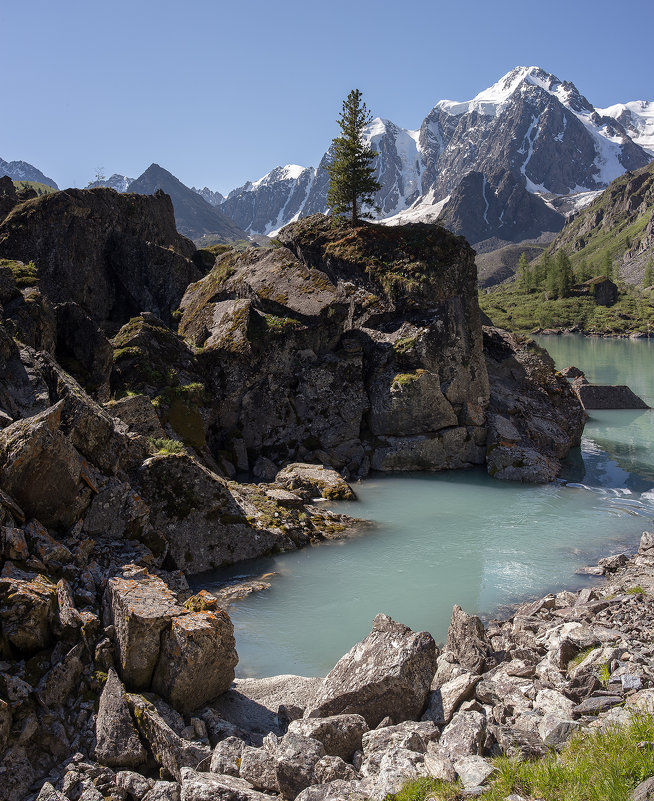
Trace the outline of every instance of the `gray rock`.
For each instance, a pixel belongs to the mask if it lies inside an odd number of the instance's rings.
[[[654,797],[654,775],[639,784],[634,790],[630,801],[651,801]]]
[[[317,784],[326,784],[337,780],[350,781],[356,780],[358,777],[357,773],[353,766],[337,756],[332,756],[328,755],[320,759],[316,764],[314,770],[314,779]]]
[[[239,765],[245,745],[244,741],[234,736],[231,736],[217,743],[213,751],[210,766],[210,772],[215,773],[239,776]]]
[[[274,754],[264,748],[254,748],[246,746],[243,750],[241,759],[239,775],[257,789],[269,792],[278,793],[280,788],[277,777],[277,764]]]
[[[575,716],[590,715],[597,715],[619,704],[623,703],[624,699],[620,696],[597,696],[586,699],[573,708]]]
[[[325,755],[324,746],[316,740],[296,734],[288,733],[278,743],[274,753],[277,779],[280,791],[283,796],[291,801],[304,789],[314,783],[314,771],[316,763]]]
[[[469,615],[456,604],[453,611],[447,639],[446,650],[454,655],[457,661],[465,668],[473,673],[480,673],[484,666],[486,658],[490,652],[490,648],[487,642],[483,625],[478,617]]]
[[[569,740],[573,732],[580,728],[580,724],[576,721],[563,719],[555,714],[548,714],[543,719],[538,726],[538,732],[543,742],[549,747],[557,750],[561,750]]]
[[[654,532],[644,531],[641,537],[639,545],[639,553],[644,553],[654,548]]]
[[[450,722],[454,713],[461,703],[467,700],[472,696],[475,687],[480,680],[480,676],[466,671],[437,688],[432,690],[429,694],[427,707],[421,719],[433,721],[438,726],[443,726]]]
[[[129,694],[128,702],[137,724],[139,732],[148,744],[149,748],[159,765],[177,780],[181,780],[182,768],[189,767],[195,769],[199,766],[209,767],[211,759],[211,752],[208,747],[183,739],[168,723],[161,712],[166,712],[165,706],[160,703],[158,707],[143,696]]]
[[[381,801],[389,795],[400,791],[408,779],[415,778],[428,775],[424,762],[425,754],[401,748],[393,748],[384,752],[376,775],[372,779],[372,788],[369,796],[377,801]]]
[[[137,773],[130,771],[118,771],[115,777],[115,785],[122,788],[136,801],[142,801],[143,797],[152,789],[154,782]]]
[[[424,757],[424,764],[426,772],[431,778],[438,779],[442,781],[453,782],[456,780],[456,773],[453,764],[450,759],[439,753],[436,745],[430,745]]]
[[[369,791],[369,786],[366,782],[336,780],[325,784],[313,785],[305,789],[296,797],[296,801],[366,801],[370,798]]]
[[[48,707],[62,705],[77,687],[84,667],[81,658],[84,652],[84,647],[82,643],[78,643],[44,676],[37,687],[37,691],[42,702]]]
[[[490,763],[482,757],[477,755],[463,757],[454,763],[454,767],[463,785],[466,789],[482,785],[497,769]]]
[[[199,707],[229,689],[234,678],[234,669],[238,661],[233,632],[233,626],[227,613],[219,609],[215,611],[199,611],[181,615],[172,619],[169,628],[162,634],[160,654],[152,679],[152,689],[164,697],[177,709],[186,713]]]
[[[181,788],[178,782],[160,781],[156,781],[151,790],[143,797],[142,801],[181,801]]]
[[[338,472],[332,468],[321,465],[298,463],[288,465],[276,474],[275,483],[297,494],[306,500],[320,497],[331,500],[352,500],[356,497],[351,488]]]
[[[182,770],[181,787],[181,801],[270,801],[270,797],[253,789],[249,783],[242,779],[226,775],[197,772],[185,766]]]
[[[123,681],[132,689],[149,690],[156,664],[159,659],[162,635],[174,616],[185,614],[185,610],[179,605],[174,594],[161,579],[148,573],[146,569],[135,569],[122,576],[113,577],[107,583],[105,598],[116,633],[120,671]]]
[[[439,751],[454,762],[462,757],[480,754],[486,731],[486,717],[483,713],[474,711],[465,712],[461,711],[454,715],[451,722],[445,727],[440,738]]]
[[[54,788],[52,784],[48,782],[45,782],[40,791],[35,801],[66,801],[65,796]]]
[[[306,718],[293,721],[289,724],[288,731],[293,733],[312,738],[323,743],[327,755],[340,757],[346,761],[351,761],[354,751],[362,749],[362,737],[369,729],[363,717],[359,715],[350,714],[348,715],[337,715],[324,718]]]
[[[100,698],[96,726],[96,740],[95,757],[102,764],[110,766],[134,767],[142,764],[146,761],[147,755],[133,723],[123,686],[113,669],[109,669],[107,679]]]
[[[322,717],[346,713],[362,715],[370,727],[375,727],[387,715],[396,721],[418,718],[423,710],[436,665],[437,651],[433,638],[426,632],[414,633],[407,627],[393,621],[385,615],[378,615],[374,620],[371,634],[351,649],[327,675],[312,704],[305,714],[306,717]]]

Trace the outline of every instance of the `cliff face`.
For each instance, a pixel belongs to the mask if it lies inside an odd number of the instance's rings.
[[[181,304],[180,334],[203,352],[197,357],[223,427],[240,430],[251,458],[262,456],[276,462],[298,459],[323,462],[352,474],[365,475],[370,468],[382,470],[443,469],[483,463],[488,392],[475,287],[474,254],[464,241],[435,226],[416,225],[397,228],[336,226],[320,214],[286,227],[279,236],[280,248],[223,255],[209,275],[188,289]]]

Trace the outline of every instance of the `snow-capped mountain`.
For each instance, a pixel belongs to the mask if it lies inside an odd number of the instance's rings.
[[[58,190],[57,184],[50,178],[46,176],[34,166],[24,161],[14,161],[8,162],[0,158],[0,177],[8,176],[13,180],[33,181],[44,184]]]
[[[104,187],[113,189],[120,193],[124,193],[128,191],[129,186],[135,179],[116,173],[110,176],[109,178],[104,180],[91,182],[88,188]]]
[[[596,110],[571,82],[563,81],[537,67],[518,67],[467,102],[442,100],[431,110],[418,130],[403,129],[389,121],[377,118],[367,127],[366,138],[377,154],[376,173],[382,187],[374,201],[381,210],[379,218],[389,223],[440,219],[475,244],[493,237],[512,242],[562,228],[565,212],[581,206],[621,174],[648,164],[654,154],[654,102],[635,102]],[[291,166],[276,168],[261,179],[232,191],[220,208],[248,232],[272,234],[283,225],[300,216],[326,210],[328,176],[323,167],[331,161],[328,150],[317,169]]]
[[[191,186],[192,191],[198,194],[212,206],[220,206],[224,201],[226,197],[219,192],[212,190],[205,186],[201,190]]]

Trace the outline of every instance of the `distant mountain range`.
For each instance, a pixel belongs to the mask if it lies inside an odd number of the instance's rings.
[[[537,67],[518,67],[468,102],[439,101],[416,131],[405,129],[378,117],[369,125],[365,136],[377,155],[377,178],[382,186],[374,201],[381,210],[379,217],[390,224],[407,221],[439,221],[484,250],[560,230],[567,214],[591,201],[608,183],[626,171],[645,166],[654,156],[654,102],[636,101],[596,110],[571,82],[563,81]],[[281,226],[298,217],[326,209],[327,173],[323,168],[332,159],[328,150],[317,169],[291,165],[276,168],[265,176],[230,192],[220,208],[248,233],[274,234]]]
[[[654,157],[654,101],[632,101],[600,109],[593,107],[572,83],[561,80],[538,67],[518,67],[465,103],[442,99],[433,107],[418,130],[407,130],[386,119],[375,118],[365,131],[366,139],[377,153],[376,176],[382,187],[374,199],[379,219],[389,225],[412,221],[438,222],[469,240],[482,253],[530,239],[550,240],[563,226],[566,218],[592,201],[609,183],[627,171],[645,167]],[[179,231],[203,244],[274,234],[287,223],[316,212],[325,212],[331,154],[328,149],[317,168],[289,165],[276,167],[264,176],[233,190],[226,197],[208,188],[188,188],[170,173],[154,163],[137,180],[117,174],[93,185],[146,194],[161,188],[172,196]],[[0,161],[0,175],[40,181],[56,188],[56,183],[27,163]]]

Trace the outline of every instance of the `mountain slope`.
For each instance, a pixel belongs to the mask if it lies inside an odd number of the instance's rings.
[[[643,101],[596,110],[571,82],[563,81],[537,67],[518,67],[468,102],[440,101],[429,113],[418,130],[405,129],[378,117],[367,128],[366,139],[377,153],[376,176],[382,187],[374,200],[386,222],[433,221],[441,215],[446,225],[476,243],[494,239],[509,243],[561,229],[567,213],[580,207],[626,170],[635,170],[649,163],[654,132],[654,105]],[[261,179],[232,191],[221,208],[250,233],[270,233],[295,218],[326,210],[328,176],[323,168],[332,160],[328,150],[317,169],[304,168],[293,179],[288,167],[276,168]]]
[[[618,276],[631,283],[640,283],[643,278],[646,262],[654,256],[654,161],[648,165],[634,172],[628,172],[618,178],[588,206],[571,218],[551,246],[551,253],[565,248],[575,265],[584,260],[597,266],[608,255]]]
[[[0,158],[0,177],[9,176],[12,180],[21,181],[32,181],[47,185],[58,191],[58,185],[50,178],[46,176],[34,166],[24,161],[14,161],[8,162]]]
[[[129,193],[152,194],[161,189],[172,198],[178,232],[192,239],[203,239],[203,243],[234,241],[248,238],[247,234],[218,209],[213,207],[196,192],[182,184],[175,176],[157,164],[152,164],[143,174],[129,184]]]

